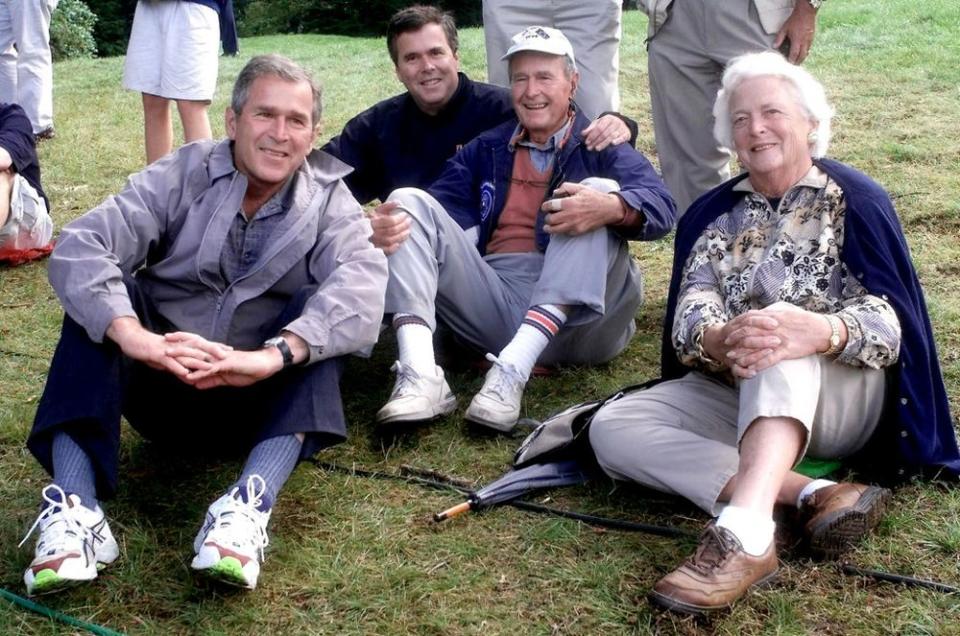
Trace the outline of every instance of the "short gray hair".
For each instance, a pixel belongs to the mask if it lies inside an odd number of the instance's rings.
[[[311,124],[315,126],[320,120],[322,112],[322,89],[320,85],[307,70],[288,58],[278,54],[267,54],[253,57],[243,68],[239,74],[233,88],[231,100],[231,108],[238,116],[248,100],[250,89],[256,79],[266,76],[274,76],[289,82],[304,82],[309,85],[313,99],[312,119]]]
[[[739,85],[745,80],[758,77],[776,77],[786,82],[792,89],[798,104],[810,121],[817,124],[809,145],[812,157],[817,158],[824,156],[829,146],[831,134],[831,120],[835,111],[828,102],[824,88],[806,69],[788,62],[781,54],[771,51],[741,55],[733,59],[724,72],[713,110],[714,118],[714,135],[719,145],[734,151],[730,102]]]

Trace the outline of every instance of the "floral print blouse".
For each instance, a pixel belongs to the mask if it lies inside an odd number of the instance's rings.
[[[899,356],[900,322],[886,299],[871,295],[850,273],[841,259],[844,227],[845,202],[842,190],[815,166],[775,204],[754,191],[747,178],[734,187],[747,193],[730,212],[723,214],[710,224],[696,242],[684,267],[672,334],[673,343],[682,364],[716,372],[720,369],[702,355],[700,340],[705,327],[724,323],[750,309],[761,309],[782,300],[814,313],[832,313],[844,321],[849,335],[847,344],[836,360],[850,365],[880,368],[893,364]]]

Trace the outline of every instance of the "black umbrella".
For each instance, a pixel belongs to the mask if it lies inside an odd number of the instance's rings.
[[[438,522],[458,515],[469,510],[478,510],[518,498],[533,490],[579,484],[588,480],[590,476],[575,459],[557,462],[532,464],[523,468],[512,470],[488,485],[470,494],[466,502],[434,515],[434,520]]]

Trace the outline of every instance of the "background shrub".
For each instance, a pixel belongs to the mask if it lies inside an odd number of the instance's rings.
[[[93,57],[97,51],[97,46],[92,32],[98,19],[82,0],[61,0],[51,17],[50,32],[52,55],[54,60],[73,58]]]
[[[237,4],[238,28],[241,36],[265,35],[275,33],[320,33],[349,35],[380,36],[384,35],[389,17],[400,9],[413,4],[415,0],[372,0],[365,2],[357,2],[349,0],[246,0]],[[423,2],[427,4],[434,4],[452,12],[459,27],[478,26],[482,21],[481,0],[442,0],[438,2]]]
[[[98,20],[93,33],[97,46],[98,54],[103,57],[117,56],[125,54],[137,0],[96,0],[95,9]]]

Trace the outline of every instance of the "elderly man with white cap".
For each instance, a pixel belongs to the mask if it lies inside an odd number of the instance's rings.
[[[641,276],[628,251],[628,239],[654,240],[670,231],[677,211],[669,192],[644,156],[624,143],[593,152],[583,142],[582,133],[589,123],[572,102],[579,80],[571,44],[559,30],[532,25],[515,36],[507,53],[513,105],[518,118],[483,133],[452,158],[438,180],[426,191],[410,188],[398,189],[387,198],[400,204],[392,213],[375,213],[373,242],[389,254],[390,273],[385,305],[398,338],[397,380],[390,399],[377,415],[382,427],[428,420],[454,411],[457,402],[434,358],[432,335],[439,321],[460,339],[487,356],[493,365],[466,412],[466,420],[503,433],[512,429],[520,415],[522,392],[535,364],[602,364],[623,351],[635,330],[633,319],[642,297]]]

